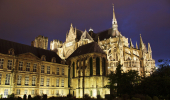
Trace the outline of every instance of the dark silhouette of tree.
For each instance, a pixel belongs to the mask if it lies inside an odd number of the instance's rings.
[[[123,66],[119,63],[117,67],[115,72],[112,72],[108,75],[109,81],[108,85],[105,87],[110,88],[110,94],[112,95],[121,96],[123,94],[131,94],[129,95],[133,94],[134,90],[134,88],[133,87],[137,85],[138,85],[138,84],[140,80],[140,76],[138,75],[138,71],[131,70],[127,72],[123,72],[122,67]]]
[[[152,75],[143,79],[139,85],[135,87],[136,93],[138,93],[148,95],[152,97],[154,96],[158,96],[160,98],[169,100],[170,98],[170,71],[169,60],[161,60],[163,59],[159,60],[160,64],[159,63],[159,68],[154,71]]]

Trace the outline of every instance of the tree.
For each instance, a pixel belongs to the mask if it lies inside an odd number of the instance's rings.
[[[160,64],[159,68],[154,72],[153,73],[151,76],[145,78],[141,81],[140,85],[139,85],[135,87],[137,91],[135,92],[138,93],[148,95],[152,97],[154,96],[158,96],[160,98],[169,98],[168,95],[169,93],[170,95],[170,68],[169,63],[168,65],[169,60],[159,60]]]
[[[140,80],[140,76],[138,75],[138,71],[134,71],[132,70],[125,73],[124,73],[122,69],[122,65],[119,63],[117,67],[115,72],[112,72],[108,75],[109,81],[108,85],[105,87],[110,88],[110,93],[111,95],[116,94],[117,96],[121,96],[123,94],[132,94],[133,92],[133,88]]]

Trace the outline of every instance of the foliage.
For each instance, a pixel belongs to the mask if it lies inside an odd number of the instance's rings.
[[[47,94],[43,94],[43,100],[47,100]]]
[[[130,100],[142,100],[139,98],[131,97],[133,98]]]
[[[27,96],[28,95],[24,94],[23,99],[26,100]]]
[[[159,99],[156,95],[155,97],[154,95],[153,100],[159,100]]]
[[[146,95],[146,100],[152,100],[152,98],[150,96]]]
[[[159,98],[168,98],[168,94],[170,94],[170,67],[168,63],[167,65],[167,61],[163,62],[165,61],[163,60],[158,61],[161,62],[161,66],[149,77],[144,78],[141,82],[140,85],[139,85],[135,87],[136,93],[138,93],[148,95],[152,97],[155,96],[159,96]]]
[[[32,99],[31,98],[31,95],[28,95],[28,100]]]
[[[140,80],[140,76],[139,76],[137,71],[132,70],[125,73],[124,74],[122,68],[121,70],[122,65],[119,63],[117,67],[115,72],[111,72],[108,76],[109,80],[110,80],[107,86],[105,87],[110,88],[110,92],[111,96],[113,94],[117,94],[117,96],[121,96],[123,94],[133,94],[134,91],[133,88],[136,84],[137,85]]]

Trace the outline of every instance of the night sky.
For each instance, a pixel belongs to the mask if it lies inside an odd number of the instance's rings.
[[[158,59],[165,59],[170,58],[170,0],[0,0],[0,38],[24,44],[31,45],[31,41],[33,41],[38,35],[42,35],[49,38],[49,43],[54,39],[58,39],[64,42],[66,36],[66,32],[69,31],[70,26],[71,22],[75,28],[85,31],[83,30],[87,29],[88,31],[91,26],[95,33],[105,30],[112,27],[112,17],[113,13],[112,9],[112,3],[114,4],[115,8],[116,17],[118,22],[118,28],[122,35],[132,40],[135,46],[137,41],[139,47],[139,37],[141,33],[143,41],[146,45],[150,42],[153,53],[153,58],[157,62]]]

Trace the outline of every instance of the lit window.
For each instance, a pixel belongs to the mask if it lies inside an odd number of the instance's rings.
[[[0,72],[0,86],[1,84],[1,80],[2,74]]]
[[[26,67],[26,71],[30,71],[30,63],[27,63]]]
[[[59,68],[57,68],[56,73],[58,76],[59,74]]]
[[[22,75],[20,75],[18,76],[17,85],[21,85],[21,83]]]
[[[50,78],[47,78],[47,79],[46,83],[47,81],[46,86],[49,86]]]
[[[20,89],[17,89],[16,94],[20,95],[18,94],[20,94]]]
[[[61,83],[61,87],[64,87],[64,79],[62,79]]]
[[[35,86],[36,80],[36,76],[33,76],[32,81],[32,86]]]
[[[41,58],[42,61],[45,61],[46,59],[47,58],[43,55]]]
[[[40,90],[40,95],[43,95],[43,90]]]
[[[62,89],[61,94],[63,97],[63,91]]]
[[[64,75],[64,68],[62,68],[62,75]]]
[[[31,94],[34,95],[35,93],[34,89],[33,91],[32,89]]]
[[[56,58],[54,56],[52,59],[52,62],[56,62]]]
[[[56,82],[56,87],[59,87],[59,79],[57,77]]]
[[[33,67],[33,72],[36,72],[37,66],[37,64],[34,64]]]
[[[4,92],[4,96],[7,97],[8,95],[8,89],[5,89]]]
[[[24,94],[27,94],[28,92],[28,90],[26,90],[25,89]]]
[[[23,62],[19,62],[19,70],[22,71],[23,67]]]
[[[59,96],[59,90],[56,90],[56,95]]]
[[[29,83],[29,76],[25,76],[25,85],[28,85]]]
[[[12,67],[12,60],[8,60],[8,64],[7,67],[10,71]]]
[[[6,85],[10,85],[10,74],[6,74],[5,86]]]
[[[47,66],[47,74],[50,74],[50,66]]]
[[[49,90],[46,90],[46,94],[48,95],[49,94]]]
[[[41,68],[41,73],[44,73],[44,65],[42,65]]]
[[[44,86],[44,78],[41,78],[40,86]]]
[[[4,69],[3,68],[4,59],[0,59],[0,69]]]

